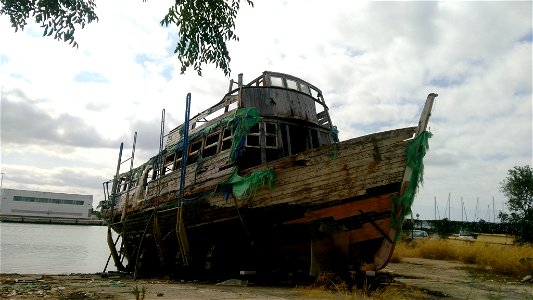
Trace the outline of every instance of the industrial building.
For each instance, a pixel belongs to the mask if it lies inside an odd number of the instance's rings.
[[[93,197],[92,195],[86,195],[59,193],[50,192],[32,191],[12,189],[2,189],[0,200],[0,216],[42,217],[49,218],[87,219],[91,217]]]

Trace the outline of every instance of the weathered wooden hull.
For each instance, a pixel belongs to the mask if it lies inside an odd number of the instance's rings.
[[[271,190],[267,185],[245,198],[225,197],[224,191],[216,187],[232,173],[230,168],[210,171],[206,169],[198,175],[198,166],[188,169],[184,203],[182,211],[190,258],[188,266],[184,268],[179,246],[181,240],[176,233],[178,221],[177,183],[179,178],[174,172],[151,184],[146,192],[148,203],[126,208],[124,215],[117,214],[111,225],[114,230],[122,235],[124,240],[123,252],[128,261],[130,271],[135,268],[147,272],[180,272],[185,269],[208,274],[235,274],[239,271],[252,270],[264,274],[290,274],[315,275],[323,271],[360,271],[381,269],[387,264],[393,249],[395,233],[402,221],[392,201],[402,193],[406,168],[406,150],[416,128],[406,128],[365,136],[299,153],[240,172],[245,175],[258,170],[272,168],[275,175],[275,185]],[[134,193],[127,198],[136,199]]]

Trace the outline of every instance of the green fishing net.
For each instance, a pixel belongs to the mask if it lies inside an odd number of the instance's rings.
[[[218,185],[225,190],[225,194],[226,200],[231,192],[238,199],[240,199],[252,196],[256,193],[258,189],[262,187],[268,183],[271,190],[273,188],[275,180],[275,174],[273,169],[258,170],[245,177],[238,176],[238,168],[235,168],[231,174],[228,179],[227,179]]]
[[[249,133],[251,128],[260,122],[260,115],[254,106],[249,108],[238,108],[235,113],[219,120],[188,136],[189,141],[194,140],[199,137],[206,136],[217,129],[226,125],[231,129],[232,137],[229,160],[233,163],[241,154],[245,145],[246,137]],[[226,192],[226,197],[228,196],[228,192],[232,192],[238,199],[253,195],[261,187],[268,183],[271,189],[274,183],[274,171],[271,169],[257,171],[244,178],[237,175],[238,169],[236,166],[229,178],[219,185],[224,187]],[[163,150],[161,155],[173,153],[182,148],[183,144],[183,138],[177,143],[172,145]],[[147,164],[152,164],[157,161],[158,156],[154,156],[147,162],[134,170],[134,173],[142,173]],[[179,130],[182,136],[183,125]],[[159,167],[154,165],[154,168]]]
[[[223,125],[225,125],[235,118],[235,115],[230,115],[209,125],[194,133],[189,135],[188,140],[191,141],[195,140],[196,138],[205,136],[209,134]],[[178,150],[181,150],[183,145],[183,138],[175,144],[168,146],[165,151],[168,153],[172,153]],[[183,136],[183,125],[180,125],[180,136],[184,137]]]
[[[412,141],[408,145],[406,153],[407,158],[407,167],[411,168],[412,172],[407,186],[404,192],[401,196],[392,199],[392,219],[391,226],[394,227],[399,223],[403,222],[405,216],[411,212],[411,207],[419,185],[423,183],[423,176],[424,168],[423,159],[429,148],[428,140],[433,135],[428,131],[424,131]],[[400,213],[397,217],[397,210],[400,209]]]
[[[230,155],[230,161],[235,161],[239,157],[242,152],[245,143],[246,137],[250,131],[250,129],[258,123],[260,119],[260,115],[254,106],[250,108],[242,108],[237,110],[233,119],[229,122],[229,126],[231,127],[233,135],[231,148]]]
[[[251,128],[257,124],[261,118],[255,107],[249,108],[239,108],[235,113],[213,123],[192,134],[189,135],[189,142],[199,137],[205,136],[224,125],[228,125],[231,129],[233,135],[230,156],[230,161],[235,161],[242,152],[246,138]],[[182,148],[183,142],[183,138],[177,143],[166,148],[166,153],[172,153]]]

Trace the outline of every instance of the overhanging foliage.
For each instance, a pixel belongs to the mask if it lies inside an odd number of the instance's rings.
[[[98,20],[95,10],[96,6],[93,0],[63,0],[59,1],[41,0],[26,1],[22,0],[1,0],[2,6],[0,10],[0,15],[9,15],[11,24],[15,31],[23,30],[29,19],[33,18],[35,22],[44,28],[43,36],[53,36],[54,39],[61,41],[68,42],[74,47],[79,47],[74,38],[75,31],[77,26],[85,27],[85,25]]]
[[[226,43],[233,40],[238,41],[238,38],[234,32],[236,15],[240,7],[240,0],[209,0],[205,1],[189,0],[175,0],[175,4],[170,7],[160,24],[166,26],[173,24],[177,27],[179,33],[178,40],[175,50],[181,63],[181,73],[185,72],[187,68],[193,67],[200,76],[202,72],[202,64],[212,63],[222,70],[226,76],[230,75],[231,70],[229,66],[230,58]],[[23,30],[29,20],[33,20],[44,28],[43,36],[53,36],[54,39],[68,42],[74,47],[79,47],[75,39],[75,32],[77,27],[83,28],[88,24],[99,19],[95,13],[96,5],[93,0],[1,0],[0,15],[8,15],[12,26],[16,31]],[[246,0],[247,4],[253,6],[252,0]]]
[[[183,74],[190,65],[201,75],[202,69],[202,64],[209,63],[214,63],[216,67],[222,69],[227,77],[231,71],[229,65],[231,59],[225,42],[233,40],[238,41],[238,37],[234,33],[236,15],[240,7],[240,0],[230,0],[232,1],[220,0],[201,1],[193,0],[176,0],[175,5],[170,7],[168,12],[161,22],[161,25],[168,26],[173,24],[178,28],[179,34],[179,38],[174,53],[177,53],[181,64],[181,71]],[[246,0],[248,4],[253,6],[253,1]]]

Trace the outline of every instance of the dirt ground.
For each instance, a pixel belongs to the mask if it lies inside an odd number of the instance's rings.
[[[383,271],[392,273],[396,282],[404,283],[409,286],[415,286],[436,296],[445,296],[450,299],[533,299],[533,281],[523,282],[517,278],[509,278],[493,275],[489,272],[482,270],[476,269],[471,265],[467,265],[459,262],[453,261],[432,260],[419,258],[402,258],[402,263],[390,263]]]
[[[294,299],[444,299],[533,299],[533,282],[523,283],[500,277],[485,276],[482,271],[472,271],[472,267],[456,262],[411,258],[404,258],[401,263],[392,263],[379,273],[381,278],[389,278],[386,283],[373,283],[369,291],[359,290],[350,292],[334,285],[331,290],[325,290],[310,286],[261,286],[235,279],[227,281],[223,284],[183,282],[160,279],[134,281],[131,277],[112,273],[106,279],[97,274],[43,275],[0,274],[0,298],[5,299],[134,299]],[[377,290],[371,288],[380,285]]]

